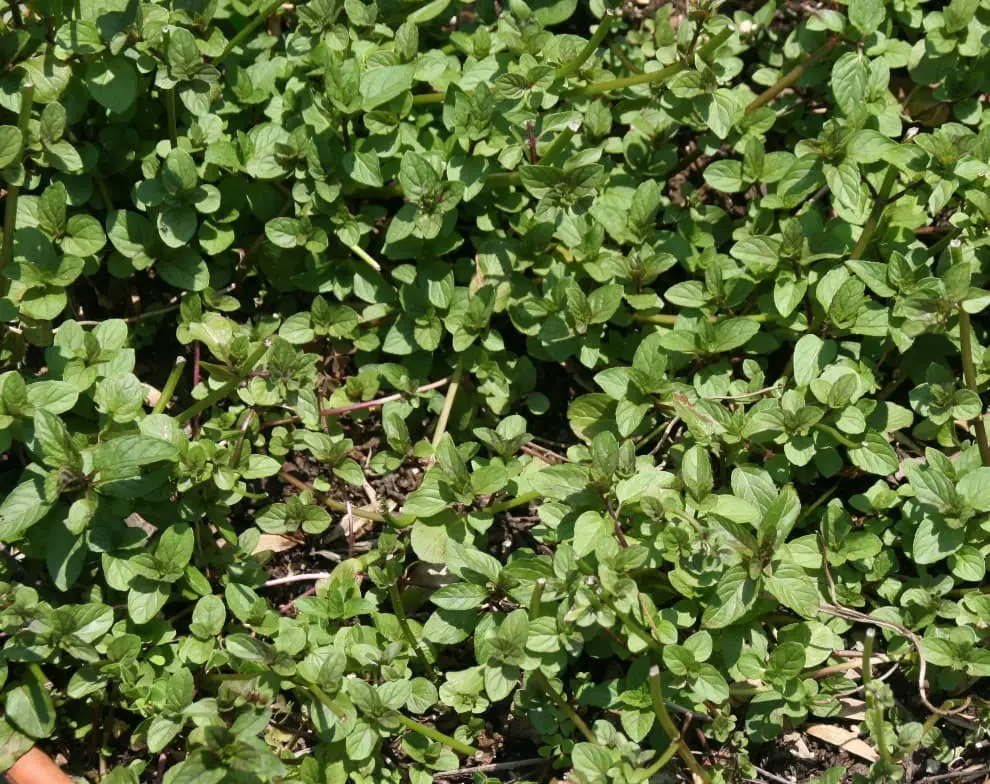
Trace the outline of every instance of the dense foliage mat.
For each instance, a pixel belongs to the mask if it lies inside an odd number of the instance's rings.
[[[989,0],[666,5],[636,21],[597,0],[254,2],[250,0],[37,0],[4,6],[0,47],[0,162],[4,200],[0,380],[0,772],[37,742],[78,774],[111,782],[428,782],[446,770],[494,764],[467,777],[630,783],[693,775],[696,781],[741,782],[758,747],[811,723],[851,729],[869,763],[827,770],[818,781],[896,781],[970,755],[988,725],[990,595],[983,589],[990,546],[990,456],[980,395],[990,383],[988,332],[990,117],[983,88],[990,69]]]

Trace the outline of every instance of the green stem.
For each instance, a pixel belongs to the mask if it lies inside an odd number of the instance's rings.
[[[928,249],[928,253],[929,257],[935,257],[945,249],[954,240],[962,233],[962,229],[956,227]]]
[[[923,740],[925,735],[932,730],[940,717],[938,714],[933,713],[923,723],[921,736]]]
[[[824,491],[811,505],[804,509],[798,519],[796,525],[800,524],[812,514],[834,494],[841,483],[841,479]]]
[[[823,423],[816,423],[813,428],[826,433],[847,448],[852,449],[859,448],[861,444],[851,440],[834,428]]]
[[[318,686],[314,684],[294,684],[309,692],[318,700],[333,712],[336,717],[342,721],[346,721],[346,712]]]
[[[230,41],[219,56],[213,60],[213,65],[218,65],[222,63],[230,53],[253,33],[255,29],[266,22],[268,18],[281,6],[284,0],[274,0],[267,6],[236,34]]]
[[[45,684],[48,683],[48,679],[37,663],[30,663],[27,667],[40,686],[44,687]]]
[[[152,413],[157,414],[163,413],[171,399],[186,364],[185,358],[180,356],[176,360],[175,365],[168,378],[165,385],[161,391],[160,398],[153,408]]]
[[[904,371],[903,366],[899,366],[890,380],[880,391],[876,396],[877,400],[883,401],[889,398],[901,385],[908,377],[908,373]]]
[[[104,179],[99,176],[94,174],[93,177],[104,203],[104,208],[108,211],[112,211],[113,209],[112,199],[108,188]]]
[[[649,323],[667,326],[673,326],[679,317],[679,314],[658,314],[654,315],[632,314],[633,321],[644,323]],[[744,314],[737,316],[730,316],[727,318],[745,318],[760,323],[764,323],[774,320],[771,315],[764,313],[758,314]],[[716,323],[726,318],[709,315],[708,320],[712,323]]]
[[[443,103],[445,99],[445,93],[438,93],[431,93],[415,95],[413,98],[413,105],[427,105]]]
[[[877,704],[875,692],[870,688],[872,681],[872,657],[874,641],[876,633],[875,629],[871,627],[866,632],[864,642],[861,675],[867,707],[873,716],[876,743],[881,758],[884,762],[893,764],[893,760],[885,739],[884,714],[882,706]]]
[[[224,398],[235,389],[261,359],[268,350],[268,345],[264,343],[250,355],[236,375],[219,388],[177,415],[176,420],[180,425],[184,423]]]
[[[19,4],[20,0],[7,0],[10,8],[15,29],[21,28],[23,25],[23,20]]]
[[[864,687],[868,687],[872,681],[872,659],[875,637],[875,629],[871,627],[866,630],[864,641],[864,646],[861,663],[861,676]]]
[[[459,362],[452,375],[438,420],[432,441],[432,445],[435,450],[438,447],[446,431],[450,416],[460,384],[463,373],[463,367]]]
[[[228,464],[231,468],[239,464],[243,446],[251,421],[255,415],[255,410],[251,407],[247,412],[242,421],[240,426],[236,432],[237,441]]]
[[[177,139],[177,119],[175,97],[174,89],[167,89],[165,92],[165,99],[169,137],[173,150],[178,146]]]
[[[683,741],[672,720],[663,699],[660,668],[654,664],[649,671],[650,691],[654,709],[661,727],[671,742],[676,744],[678,753],[689,769],[706,784],[711,784],[711,780],[704,769],[695,759],[690,750]]]
[[[463,755],[472,757],[479,753],[479,750],[467,744],[461,742],[431,727],[421,724],[411,719],[400,713],[395,713],[395,716],[402,726],[427,738],[444,744]]]
[[[522,494],[515,498],[490,505],[481,511],[497,514],[517,507],[525,505],[541,497],[540,493],[533,491]]]
[[[825,57],[836,45],[839,41],[839,36],[833,36],[826,44],[803,61],[782,77],[773,85],[758,96],[744,109],[748,113],[760,108],[770,102],[786,89],[794,85],[808,69]]]
[[[516,172],[504,172],[502,173],[494,173],[487,176],[485,180],[485,188],[504,188],[516,186],[521,184],[521,175]]]
[[[752,697],[767,691],[769,687],[762,686],[732,685],[730,688],[730,695],[734,697]]]
[[[409,625],[397,584],[393,582],[389,587],[389,594],[394,611],[407,642],[414,652],[425,672],[431,675],[433,680],[437,680],[439,676],[435,669],[427,659]]]
[[[609,50],[620,62],[626,69],[633,73],[643,73],[643,70],[629,59],[622,51],[616,43],[613,42],[609,44]]]
[[[644,84],[650,84],[664,82],[686,69],[685,63],[677,62],[656,71],[596,82],[563,93],[561,97],[574,100],[596,96]]]
[[[666,81],[687,67],[683,62],[677,62],[653,72],[636,74],[632,76],[595,82],[560,94],[561,98],[574,99],[596,96],[639,85]],[[725,28],[715,35],[699,52],[703,57],[712,52],[727,41],[733,33],[733,29]],[[413,96],[413,104],[422,106],[444,103],[445,93],[429,93]]]
[[[972,329],[969,315],[961,303],[958,309],[959,318],[960,344],[964,378],[967,388],[979,398],[975,369],[973,361],[972,334]],[[974,422],[977,443],[983,465],[990,468],[990,445],[984,420],[983,404],[981,398],[980,411]]]
[[[887,205],[890,194],[897,178],[897,170],[894,166],[890,166],[887,171],[870,213],[860,235],[856,245],[849,258],[851,260],[858,260],[863,257],[876,230],[883,212]]]
[[[365,262],[377,272],[381,272],[381,266],[373,257],[357,244],[348,244],[347,246],[351,251],[353,253]]]
[[[680,741],[673,741],[667,748],[657,761],[648,767],[642,770],[636,777],[638,781],[648,781],[668,764],[675,754],[677,754],[680,746]]]
[[[550,144],[540,160],[541,165],[551,165],[556,159],[566,148],[576,133],[576,129],[569,127],[559,132]]]
[[[547,581],[545,578],[539,578],[535,581],[529,605],[528,615],[531,621],[536,619],[539,614],[539,609],[540,605]]]
[[[539,670],[534,670],[531,675],[538,685],[557,705],[560,709],[564,711],[575,726],[590,743],[598,745],[600,744],[592,731],[580,716],[563,696],[559,694],[543,673]]]
[[[560,66],[555,73],[555,78],[562,80],[579,71],[584,64],[595,52],[604,40],[615,20],[615,16],[606,9],[606,15],[591,38],[576,57]]]
[[[16,227],[17,203],[20,190],[20,185],[11,183],[8,187],[5,203],[5,212],[3,230],[3,245],[0,251],[0,275],[13,257],[13,244]],[[13,166],[22,161],[28,144],[28,127],[33,104],[34,86],[33,82],[27,82],[21,88],[21,103],[17,126],[21,134],[22,140],[21,150],[16,160],[9,165]],[[0,296],[6,295],[8,282],[3,278],[0,282]]]
[[[521,184],[521,174],[514,172],[497,172],[486,176],[484,187],[493,189],[517,186]],[[403,189],[399,183],[387,186],[358,190],[358,195],[376,199],[383,199],[404,198],[405,194]]]

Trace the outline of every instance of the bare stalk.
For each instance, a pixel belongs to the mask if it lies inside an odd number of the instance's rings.
[[[649,676],[651,697],[656,715],[661,727],[672,743],[677,745],[677,751],[686,765],[694,774],[698,778],[706,784],[711,784],[711,780],[704,768],[700,765],[684,742],[676,728],[666,707],[662,694],[662,688],[660,668],[655,665],[650,669]]]
[[[444,402],[437,422],[432,441],[432,445],[436,450],[446,431],[452,409],[456,398],[463,372],[462,366],[459,362],[453,374],[450,378],[450,382]]]

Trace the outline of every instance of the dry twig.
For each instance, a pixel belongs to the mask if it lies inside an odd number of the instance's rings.
[[[943,717],[956,715],[966,710],[971,705],[971,698],[967,697],[962,705],[948,711],[931,704],[927,691],[927,661],[924,654],[922,640],[911,630],[899,624],[882,620],[842,605],[838,602],[834,580],[829,569],[824,540],[819,536],[819,543],[822,554],[824,572],[832,600],[832,604],[824,604],[819,607],[820,611],[854,622],[868,624],[900,634],[911,642],[918,656],[918,689],[921,702],[930,712]]]

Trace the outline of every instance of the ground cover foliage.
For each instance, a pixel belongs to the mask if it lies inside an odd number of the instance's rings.
[[[990,596],[983,589],[990,543],[990,463],[980,395],[990,381],[987,335],[990,126],[985,99],[990,16],[988,0],[669,4],[633,20],[595,0],[257,3],[243,0],[41,0],[4,6],[0,44],[0,161],[3,182],[0,566],[0,771],[36,742],[81,775],[108,782],[428,782],[451,769],[513,762],[460,779],[599,782],[744,781],[761,746],[809,723],[853,727],[877,761],[834,766],[816,781],[907,781],[971,756],[985,730]]]

